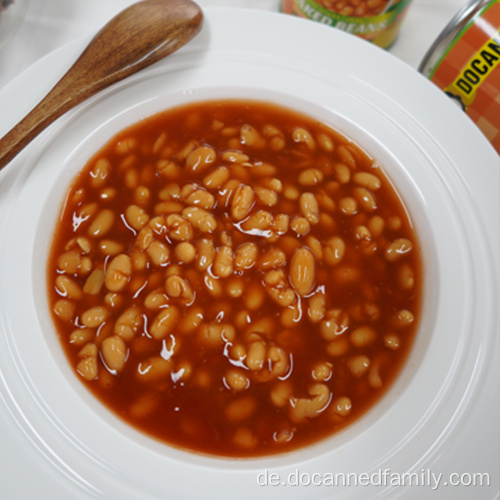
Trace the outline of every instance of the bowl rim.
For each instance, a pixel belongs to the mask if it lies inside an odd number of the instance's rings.
[[[401,429],[393,429],[400,441],[389,449],[369,450],[363,462],[353,465],[352,452],[366,442],[366,432],[336,453],[327,452],[321,456],[333,461],[342,470],[350,464],[353,470],[371,470],[378,464],[396,464],[407,470],[412,470],[433,460],[451,436],[456,435],[483,378],[497,322],[494,316],[494,301],[498,296],[498,289],[490,270],[499,267],[488,235],[487,221],[482,220],[482,208],[472,198],[469,176],[458,171],[460,147],[455,148],[451,157],[445,144],[433,138],[434,132],[419,114],[422,123],[412,117],[407,106],[378,95],[376,86],[368,88],[360,79],[363,73],[350,80],[353,86],[345,91],[352,104],[357,92],[370,92],[372,119],[379,111],[376,106],[387,105],[391,115],[380,117],[383,124],[393,128],[392,153],[406,166],[411,165],[411,179],[419,196],[423,178],[428,179],[447,203],[443,211],[440,204],[426,199],[425,209],[436,238],[434,243],[439,256],[440,285],[436,302],[439,315],[437,328],[441,334],[430,339],[425,362],[439,372],[443,386],[434,388],[434,397],[426,400],[427,404],[408,435],[398,434]],[[75,421],[69,428],[66,421],[68,408],[59,408],[54,414],[53,399],[46,391],[47,380],[55,372],[40,373],[41,367],[26,366],[34,357],[25,339],[15,336],[13,331],[23,331],[31,325],[26,318],[16,318],[8,308],[13,302],[8,290],[0,285],[1,320],[6,332],[7,346],[15,366],[1,366],[2,373],[16,399],[26,422],[36,422],[35,429],[57,457],[65,460],[70,475],[77,483],[80,462],[84,462],[80,476],[89,477],[101,485],[106,484],[90,464],[101,463],[112,479],[124,477],[128,471],[127,464],[113,463],[109,450],[102,450],[101,435],[88,437],[87,443],[78,438],[78,433],[83,431]],[[7,202],[6,219],[0,227],[2,234],[12,238],[21,223],[28,229],[36,227],[40,214],[35,218],[15,213],[28,200],[40,200],[44,177],[52,167],[54,138],[67,137],[77,125],[84,137],[92,121],[89,116],[95,106],[106,104],[121,92],[152,79],[164,76],[165,71],[162,66],[88,103],[59,124],[37,152],[37,158],[26,164],[15,181]],[[248,477],[249,464],[231,463],[231,467],[216,467],[192,456],[188,468],[196,471],[201,483],[214,485],[221,480],[221,474],[230,471],[237,477]],[[30,286],[37,261],[30,253],[35,246],[34,242],[27,248],[0,248],[0,255],[3,262],[17,258],[30,263],[28,273],[23,272],[20,282],[26,290]],[[173,476],[186,477],[175,457],[167,459],[156,449],[151,449],[146,463],[151,467],[144,479],[160,476],[167,462]],[[449,324],[445,318],[455,316],[458,311],[463,321],[454,337],[456,356],[452,356],[447,367],[435,354],[441,350],[445,352],[448,347],[443,332]],[[446,296],[450,286],[447,280],[456,275],[456,270],[464,262],[467,268],[459,283],[461,300],[451,305]],[[144,449],[104,423],[100,430],[106,430],[114,443],[119,442],[144,459]],[[301,460],[271,465],[284,469],[297,464],[313,470],[325,470],[325,460],[320,463],[314,457],[304,456]],[[439,243],[451,231],[460,245],[445,253]],[[143,481],[131,475],[126,486],[153,494]],[[33,332],[40,353],[48,356],[50,349],[39,332]],[[309,78],[301,73],[287,90],[293,96],[296,92],[295,87]],[[485,334],[480,338],[471,336],[468,332],[480,328]],[[321,68],[313,61],[318,81],[324,76]],[[252,465],[252,470],[271,467],[267,462]],[[43,175],[32,167],[35,162],[47,169]],[[374,131],[377,141],[384,137],[384,129]],[[339,102],[339,116],[350,116]],[[436,108],[447,109],[448,105],[436,99]],[[428,377],[422,366],[417,372],[418,377]],[[190,61],[188,56],[176,69],[188,66]],[[60,153],[66,158],[78,145]],[[334,100],[322,103],[328,110],[335,104]],[[57,439],[70,445],[72,452],[61,446]],[[414,392],[420,390],[413,382],[407,390]],[[21,399],[27,392],[35,402]],[[387,427],[382,418],[375,428]],[[336,74],[330,77],[337,82],[343,75]],[[415,135],[409,138],[405,134],[405,127]],[[412,411],[412,402],[407,397],[408,411]],[[264,82],[258,80],[256,88],[264,88]],[[4,270],[10,279],[15,270]],[[285,70],[280,84],[290,75]],[[55,426],[65,423],[53,436]],[[87,416],[84,408],[77,403],[77,408]],[[28,293],[28,303],[33,304],[33,297]],[[256,60],[251,56],[248,61],[255,66]],[[41,445],[34,435],[32,443]],[[212,29],[218,27],[216,16]],[[235,84],[228,74],[228,84]],[[475,219],[480,219],[480,224],[474,227]],[[348,39],[335,33],[347,43]],[[174,59],[171,68],[180,60]],[[343,90],[334,84],[335,91]],[[427,86],[428,95],[434,94]],[[478,242],[486,242],[483,248]]]

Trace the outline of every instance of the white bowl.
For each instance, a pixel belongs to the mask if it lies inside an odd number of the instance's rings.
[[[329,485],[288,487],[280,484],[301,475],[305,480],[315,474],[374,474],[387,468],[395,472],[419,472],[431,463],[457,431],[487,373],[498,328],[496,313],[498,306],[498,241],[498,215],[495,188],[464,169],[465,160],[479,153],[492,180],[498,177],[495,153],[477,130],[428,82],[383,51],[344,33],[291,17],[247,11],[215,10],[206,12],[204,31],[189,45],[166,60],[99,95],[62,119],[16,162],[19,169],[6,196],[0,227],[1,242],[0,320],[4,334],[0,351],[1,388],[8,410],[44,464],[50,463],[54,476],[54,491],[72,491],[86,497],[129,498],[232,498],[237,491],[239,498],[323,498],[332,494]],[[420,329],[407,364],[390,390],[373,409],[347,429],[315,445],[284,455],[258,459],[228,460],[192,454],[163,445],[132,429],[97,402],[76,378],[61,349],[48,311],[45,269],[55,221],[68,185],[87,160],[118,131],[156,112],[186,102],[230,97],[241,97],[275,102],[298,110],[331,124],[356,142],[380,162],[408,206],[420,240],[424,262],[424,299]],[[334,489],[339,498],[373,498],[390,494],[389,484],[352,488],[340,485]],[[279,474],[280,487],[264,487],[259,484],[273,473]],[[452,134],[469,136],[469,147],[453,142]],[[67,49],[69,54],[77,54],[81,44]],[[256,37],[251,25],[264,30]],[[55,56],[48,61],[58,66]],[[472,197],[481,192],[482,200]]]

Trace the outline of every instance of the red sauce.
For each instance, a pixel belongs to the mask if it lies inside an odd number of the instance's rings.
[[[376,162],[354,143],[321,122],[293,111],[266,103],[228,100],[187,105],[155,115],[119,133],[86,164],[69,190],[57,224],[48,265],[48,291],[57,333],[76,375],[104,405],[135,428],[167,444],[196,452],[237,457],[268,455],[296,449],[325,438],[352,423],[371,408],[389,388],[405,363],[416,333],[420,311],[422,267],[418,240],[404,204]],[[216,226],[198,224],[192,206],[202,207]],[[252,265],[244,262],[241,250],[248,243],[258,256]],[[123,327],[122,314],[132,306],[136,320]],[[216,170],[228,176],[220,186],[209,180]],[[96,223],[103,210],[114,219],[112,225]],[[213,244],[214,253],[205,253],[203,241]],[[173,314],[163,322],[157,318],[166,311]]]

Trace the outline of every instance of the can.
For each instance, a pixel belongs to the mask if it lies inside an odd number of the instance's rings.
[[[425,55],[418,70],[447,94],[470,118],[480,129],[500,155],[500,0],[474,0],[466,4],[448,24]]]
[[[309,19],[323,24],[334,27],[358,36],[386,49],[394,42],[399,32],[400,27],[410,4],[412,0],[282,0],[280,6],[281,12]]]

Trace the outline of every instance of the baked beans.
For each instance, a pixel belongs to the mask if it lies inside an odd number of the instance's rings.
[[[55,232],[48,265],[48,289],[54,322],[72,367],[89,389],[107,406],[133,426],[170,445],[194,451],[225,456],[257,456],[288,451],[325,438],[359,418],[384,394],[404,364],[416,333],[420,311],[422,267],[418,240],[404,205],[376,161],[343,135],[308,116],[267,103],[230,100],[187,105],[160,113],[121,132],[88,162],[70,188]],[[350,2],[346,6],[369,6],[370,2]]]
[[[381,13],[386,8],[389,3],[389,0],[317,0],[318,4],[341,15],[345,16],[362,17],[375,16]]]

